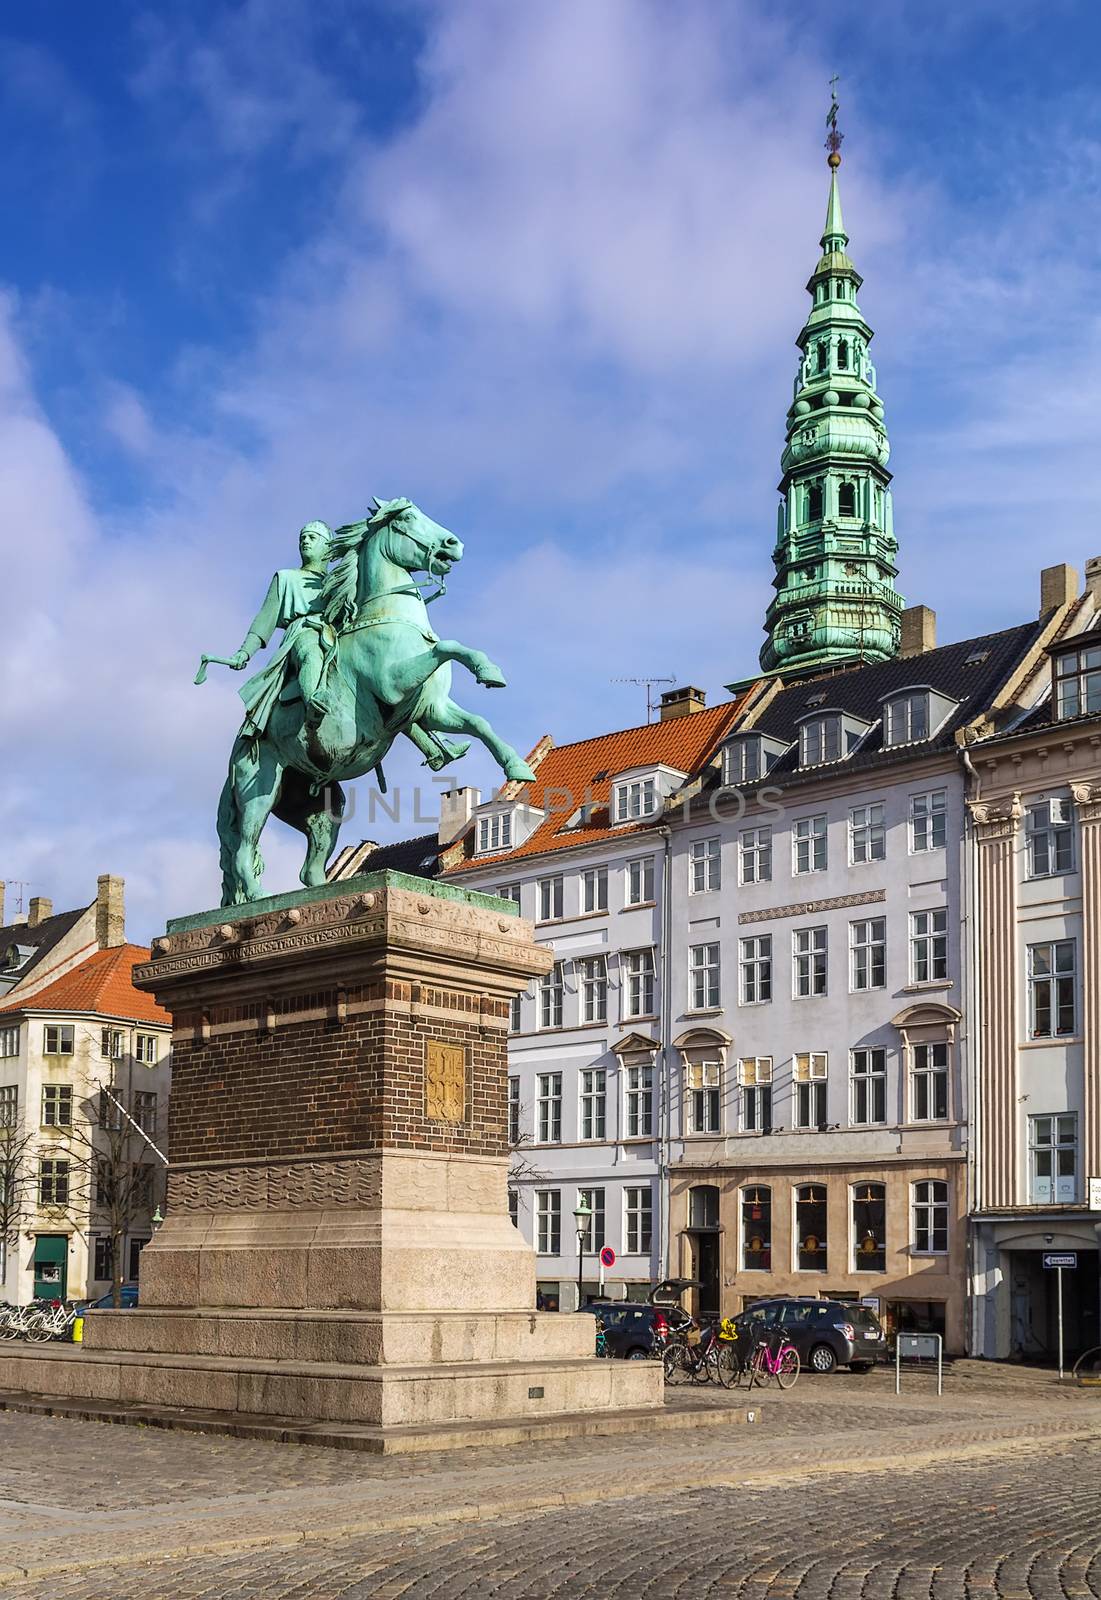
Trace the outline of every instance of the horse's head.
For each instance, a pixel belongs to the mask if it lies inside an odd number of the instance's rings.
[[[445,578],[454,564],[463,557],[463,544],[456,536],[428,517],[407,498],[378,503],[368,520],[369,537],[378,538],[380,551],[393,563],[409,572],[424,572],[437,579]]]

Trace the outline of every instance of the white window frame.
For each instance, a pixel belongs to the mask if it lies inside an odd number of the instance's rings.
[[[686,1062],[684,1075],[687,1129],[690,1134],[715,1135],[722,1133],[722,1063],[718,1060]]]
[[[741,831],[739,842],[739,882],[744,885],[761,882],[770,882],[772,877],[772,830],[769,824]]]
[[[1078,1198],[1079,1149],[1077,1113],[1072,1112],[1031,1114],[1028,1119],[1029,1203],[1054,1206],[1077,1203]],[[1041,1154],[1050,1157],[1051,1171],[1047,1180],[1049,1194],[1043,1198],[1040,1193],[1041,1182],[1037,1170]],[[1071,1157],[1072,1172],[1067,1177],[1059,1172],[1060,1156],[1068,1153]],[[1043,1124],[1047,1124],[1047,1140],[1040,1139],[1041,1129]]]
[[[718,835],[691,841],[689,848],[689,894],[701,894],[719,890],[721,886],[721,840]]]
[[[653,946],[621,952],[623,1017],[633,1019],[656,1015],[656,966]]]
[[[689,1009],[694,1011],[715,1010],[721,1008],[721,951],[718,941],[689,946]]]
[[[793,820],[791,832],[792,846],[792,871],[794,876],[802,876],[828,871],[828,814],[816,814]]]
[[[512,848],[512,813],[506,811],[478,817],[477,855],[500,854]]]
[[[513,1147],[519,1145],[521,1133],[521,1101],[520,1097],[521,1083],[519,1076],[510,1075],[508,1079],[507,1122],[507,1137],[509,1145]]]
[[[598,866],[582,870],[581,876],[581,913],[593,915],[608,912],[608,866]]]
[[[538,981],[538,1026],[541,1031],[563,1027],[565,985],[564,981],[563,964],[557,960],[549,971],[541,975]]]
[[[929,689],[915,689],[887,701],[885,709],[885,745],[891,748],[927,740],[933,733],[931,695]]]
[[[951,1117],[951,1046],[947,1040],[914,1042],[909,1048],[909,1086],[910,1122],[922,1124],[947,1122]],[[944,1113],[936,1111],[938,1088],[942,1084]],[[919,1104],[923,1092],[926,1103],[926,1114],[919,1114]]]
[[[19,1101],[19,1088],[17,1084],[0,1085],[0,1127],[12,1128],[18,1125]]]
[[[490,892],[498,898],[510,900],[519,908],[521,904],[521,884],[518,880],[495,887]]]
[[[860,993],[886,988],[886,917],[877,917],[850,922],[850,993]]]
[[[135,1058],[137,1062],[147,1066],[156,1065],[159,1058],[159,1040],[157,1035],[150,1033],[140,1032],[135,1035]]]
[[[651,817],[659,810],[660,796],[656,775],[618,782],[615,786],[614,815],[616,825]]]
[[[850,1125],[856,1127],[884,1126],[887,1122],[887,1080],[886,1049],[878,1047],[862,1048],[850,1050]]]
[[[950,1188],[948,1182],[942,1179],[915,1180],[911,1185],[911,1251],[914,1256],[948,1256],[950,1241]],[[943,1234],[943,1247],[938,1249],[938,1234]],[[920,1237],[923,1233],[925,1237],[923,1244]]]
[[[537,1189],[535,1193],[536,1211],[536,1254],[553,1257],[561,1255],[561,1191],[557,1189]]]
[[[849,809],[849,852],[850,864],[855,865],[884,861],[886,857],[886,835],[885,804],[881,802],[871,802]]]
[[[42,1085],[41,1104],[41,1127],[71,1127],[73,1123],[73,1106],[74,1102],[73,1085],[66,1083],[46,1083]]]
[[[828,1052],[797,1052],[793,1058],[793,1083],[794,1093],[793,1126],[798,1131],[817,1131],[828,1119]]]
[[[42,1157],[39,1161],[37,1183],[38,1202],[40,1206],[51,1207],[69,1206],[70,1202],[71,1188],[71,1161],[64,1157]],[[64,1194],[58,1198],[57,1190],[59,1178],[64,1185]]]
[[[655,896],[654,887],[654,858],[652,854],[630,858],[625,864],[625,906],[636,907],[653,904]]]
[[[652,1250],[653,1228],[653,1199],[651,1186],[628,1186],[624,1188],[624,1231],[625,1255],[649,1257]]]
[[[1028,1026],[1030,1039],[1065,1039],[1075,1036],[1078,1026],[1077,941],[1072,938],[1043,941],[1027,945],[1026,961],[1028,996]],[[1051,1025],[1042,1031],[1039,1024],[1043,996]],[[1068,1000],[1069,993],[1070,1027],[1060,1026]]]
[[[541,923],[562,920],[564,915],[564,880],[562,874],[552,874],[540,878],[537,882],[539,916],[536,920]]]
[[[75,1050],[75,1029],[73,1024],[43,1024],[43,1054],[49,1056],[72,1056]],[[55,1047],[51,1049],[51,1041]]]
[[[748,1006],[770,1003],[772,999],[773,955],[771,934],[742,937],[739,944],[739,1004]]]
[[[563,1075],[561,1071],[552,1071],[536,1074],[536,1107],[535,1142],[541,1145],[558,1144],[562,1142],[562,1085]]]
[[[1029,806],[1026,815],[1026,870],[1029,880],[1065,875],[1074,871],[1074,829],[1069,800],[1048,800]],[[1058,810],[1066,819],[1057,823],[1052,820]]]
[[[21,1026],[15,1026],[7,1026],[0,1028],[0,1059],[8,1059],[20,1055],[20,1040]]]
[[[522,1030],[522,1008],[523,992],[511,996],[509,1002],[509,1033],[518,1035]]]
[[[803,767],[832,764],[842,760],[845,742],[842,715],[835,711],[801,723],[799,730],[799,765]]]
[[[579,1139],[583,1142],[607,1142],[607,1069],[596,1067],[582,1068],[579,1077]]]
[[[626,1138],[653,1138],[653,1092],[654,1070],[652,1064],[635,1062],[627,1065],[625,1069],[625,1092]]]
[[[584,1256],[595,1256],[603,1247],[606,1241],[606,1192],[603,1186],[578,1187],[577,1195],[578,1207],[584,1205],[590,1212],[584,1235],[579,1243]]]
[[[772,1131],[772,1104],[773,1058],[769,1056],[741,1057],[738,1066],[741,1095],[740,1118],[741,1131],[747,1133],[764,1134]]]
[[[606,956],[598,955],[580,959],[579,963],[581,980],[581,1021],[587,1024],[601,1024],[607,1022],[608,977]]]
[[[1095,644],[1059,655],[1054,662],[1055,705],[1057,720],[1063,720],[1096,711],[1101,705],[1101,645]]]
[[[794,999],[825,997],[828,993],[828,928],[825,924],[811,927],[795,929],[792,933],[792,950],[793,964],[792,993]]]
[[[910,913],[909,920],[910,981],[912,985],[941,984],[948,982],[948,907],[936,907]]]
[[[909,805],[909,845],[911,854],[922,854],[945,848],[947,843],[947,790],[940,789],[911,795]]]

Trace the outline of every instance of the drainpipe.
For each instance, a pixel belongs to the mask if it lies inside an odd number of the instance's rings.
[[[975,1275],[978,1256],[975,1245],[975,1229],[969,1214],[978,1204],[981,1148],[978,1057],[982,1049],[981,1026],[978,1022],[980,1001],[981,941],[979,902],[974,864],[977,848],[974,838],[974,824],[965,802],[963,833],[963,910],[965,937],[962,942],[964,959],[964,980],[967,999],[961,1029],[962,1056],[966,1066],[965,1091],[967,1114],[964,1128],[967,1134],[966,1191],[967,1214],[966,1243],[968,1354],[974,1356],[985,1351],[982,1323],[986,1297],[977,1293]],[[958,752],[965,775],[965,797],[978,798],[981,781],[966,745],[959,745]]]
[[[670,1069],[672,997],[672,881],[671,830],[668,825],[661,825],[657,831],[663,842],[661,940],[661,1013],[659,1029],[660,1117],[659,1142],[659,1241],[661,1278],[671,1276],[670,1261],[669,1176],[671,1145],[671,1077]]]

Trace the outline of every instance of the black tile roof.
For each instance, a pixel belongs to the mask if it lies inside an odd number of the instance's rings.
[[[33,927],[23,921],[0,927],[0,976],[12,977],[12,973],[4,969],[11,946],[34,947],[32,955],[16,971],[19,979],[25,977],[83,916],[88,907],[82,907],[56,914],[44,919]]]
[[[393,870],[425,878],[435,878],[439,872],[438,836],[434,832],[382,845],[373,845],[371,841],[362,841],[357,845],[344,846],[326,873],[330,881],[375,871]]]
[[[839,710],[874,726],[847,760],[799,770],[795,748],[788,751],[770,771],[769,778],[783,776],[790,782],[819,777],[831,772],[916,758],[953,747],[955,730],[984,712],[1038,636],[1044,624],[1036,620],[1008,629],[948,645],[917,655],[879,663],[854,665],[817,678],[799,680],[781,691],[748,732],[759,732],[791,745],[797,740],[800,720],[817,711]],[[931,688],[960,703],[932,738],[898,749],[883,749],[881,720],[884,698],[911,686]]]

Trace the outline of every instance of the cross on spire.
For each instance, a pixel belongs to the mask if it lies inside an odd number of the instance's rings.
[[[837,115],[840,108],[836,92],[836,86],[839,81],[839,75],[835,74],[830,78],[831,101],[826,120],[828,130],[825,145],[829,153],[828,163],[835,171],[841,162],[840,149],[844,136],[837,128]]]

